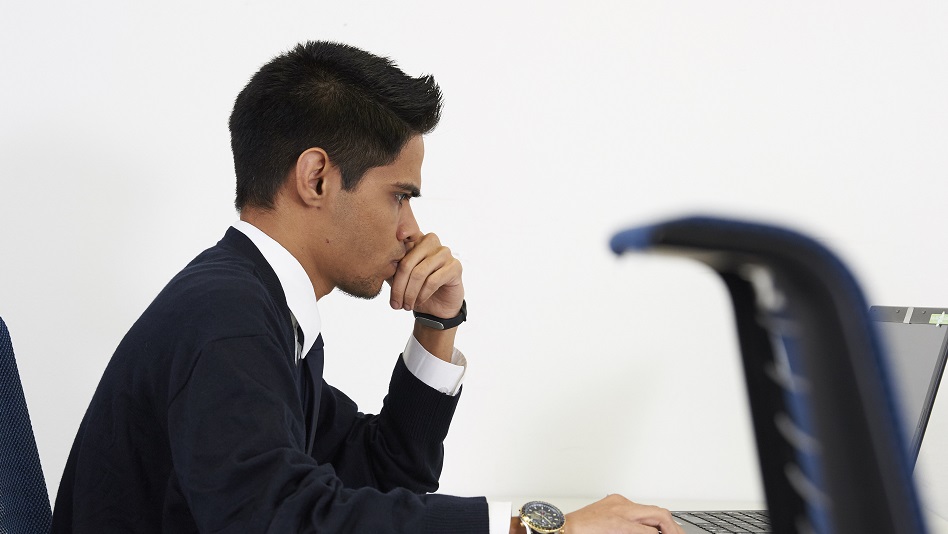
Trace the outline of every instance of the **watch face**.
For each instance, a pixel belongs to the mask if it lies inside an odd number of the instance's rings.
[[[528,523],[529,528],[542,533],[549,532],[556,532],[563,528],[565,524],[565,517],[559,509],[548,503],[540,501],[533,501],[523,505],[521,512],[521,517],[524,522]]]

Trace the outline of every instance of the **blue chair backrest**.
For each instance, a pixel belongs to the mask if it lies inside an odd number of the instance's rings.
[[[32,534],[49,532],[51,519],[51,507],[15,358],[10,334],[5,323],[0,318],[0,534]]]
[[[774,533],[925,533],[920,506],[911,476],[911,465],[880,343],[861,289],[846,266],[831,252],[810,237],[780,227],[709,217],[691,217],[624,231],[613,236],[611,246],[616,254],[631,250],[669,252],[702,261],[716,271],[724,281],[732,299],[765,492]]]

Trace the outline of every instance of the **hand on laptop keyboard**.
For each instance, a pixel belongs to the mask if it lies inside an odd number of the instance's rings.
[[[567,531],[571,534],[623,534],[660,532],[664,534],[685,534],[675,521],[669,511],[659,507],[635,503],[620,495],[612,494],[599,501],[566,515]]]

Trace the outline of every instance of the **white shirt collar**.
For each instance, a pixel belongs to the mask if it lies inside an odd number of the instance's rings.
[[[311,281],[302,266],[292,254],[276,241],[262,231],[246,221],[238,220],[232,226],[250,239],[258,249],[274,271],[282,286],[289,309],[302,330],[304,340],[301,355],[305,356],[314,344],[321,331],[321,322],[314,290]]]

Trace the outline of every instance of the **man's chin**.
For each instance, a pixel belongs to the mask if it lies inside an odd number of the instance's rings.
[[[365,279],[353,281],[336,287],[341,291],[350,296],[362,299],[370,300],[375,298],[382,292],[383,283],[379,281]]]

